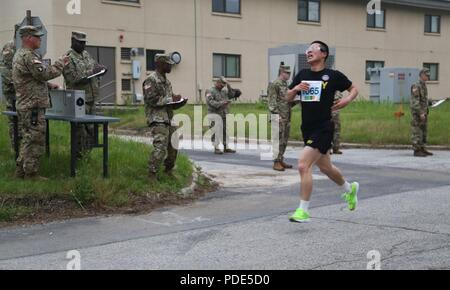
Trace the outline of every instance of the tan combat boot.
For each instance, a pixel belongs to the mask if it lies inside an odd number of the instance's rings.
[[[281,172],[285,171],[285,167],[283,166],[281,162],[275,162],[273,168],[275,171],[279,171]]]
[[[414,156],[417,157],[427,157],[428,155],[424,152],[421,150],[415,150],[414,152]]]
[[[224,153],[229,153],[233,154],[237,152],[236,151],[229,148],[225,148]]]
[[[167,168],[164,172],[167,176],[174,180],[177,180],[177,178],[175,174],[174,173],[173,169],[167,170]]]
[[[292,169],[293,167],[293,165],[288,164],[283,161],[281,163],[284,168],[287,169]]]
[[[342,150],[341,152],[339,148],[335,148],[332,150],[332,154],[341,155],[343,154]]]
[[[157,182],[158,181],[157,174],[153,172],[149,172],[148,175],[149,180],[153,182]]]
[[[18,167],[16,167],[15,176],[18,179],[23,179],[25,178],[25,174],[22,168]]]
[[[43,177],[39,175],[36,173],[34,174],[25,174],[24,178],[25,180],[38,181],[48,181],[49,179],[50,178]]]
[[[423,152],[428,156],[433,156],[434,154],[428,151],[424,148],[422,151]]]

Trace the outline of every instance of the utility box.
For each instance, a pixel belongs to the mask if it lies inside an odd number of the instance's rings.
[[[73,118],[81,118],[86,115],[85,104],[85,92],[77,90],[50,90],[51,104],[51,108],[47,109],[46,114],[54,116],[57,116]]]
[[[133,79],[135,80],[139,80],[141,77],[141,70],[142,72],[141,62],[137,60],[133,60],[132,65],[132,71]]]
[[[372,68],[368,70],[370,77],[370,100],[376,102],[399,103],[409,103],[411,95],[411,86],[419,80],[420,69],[414,68]]]
[[[137,93],[135,95],[135,103],[139,103],[143,101],[144,97],[143,94]]]
[[[307,49],[312,45],[310,44],[296,44],[292,45],[287,45],[274,48],[269,48],[269,82],[272,82],[278,78],[280,64],[282,61],[286,65],[290,66],[292,71],[291,81],[296,74],[303,69],[311,68],[310,67],[307,61],[306,53]],[[326,67],[331,69],[334,68],[335,64],[336,49],[330,47],[330,54],[328,58],[326,63]]]

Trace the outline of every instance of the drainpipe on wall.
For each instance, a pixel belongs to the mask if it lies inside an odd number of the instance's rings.
[[[201,103],[201,97],[202,91],[199,84],[198,79],[198,54],[197,27],[197,0],[194,0],[194,29],[195,55],[195,102],[196,104]]]

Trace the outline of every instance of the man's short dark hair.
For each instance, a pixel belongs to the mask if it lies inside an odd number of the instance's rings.
[[[328,55],[325,58],[325,62],[328,59],[329,55],[329,48],[327,44],[321,41],[317,41],[319,40],[313,42],[310,44],[316,44],[316,43],[320,45],[320,50]]]

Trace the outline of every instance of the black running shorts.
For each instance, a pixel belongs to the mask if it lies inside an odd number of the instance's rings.
[[[321,154],[325,155],[329,152],[332,147],[333,138],[334,134],[334,123],[330,121],[314,128],[302,128],[302,132],[304,140],[306,146],[317,149],[319,150]]]

